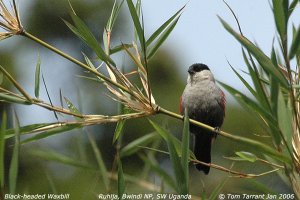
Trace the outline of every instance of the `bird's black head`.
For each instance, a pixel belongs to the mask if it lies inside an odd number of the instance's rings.
[[[197,73],[195,72],[199,72],[203,70],[210,70],[207,65],[198,63],[191,65],[188,70],[189,74],[192,74],[190,75]]]

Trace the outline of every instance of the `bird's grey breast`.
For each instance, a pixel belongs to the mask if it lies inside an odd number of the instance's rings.
[[[187,108],[189,113],[189,117],[204,122],[208,121],[211,115],[220,114],[221,114],[222,117],[222,111],[224,114],[224,110],[220,105],[221,100],[222,102],[222,93],[221,89],[213,82],[211,81],[205,81],[195,84],[187,83],[189,84],[187,84],[182,96],[182,105],[183,109]]]

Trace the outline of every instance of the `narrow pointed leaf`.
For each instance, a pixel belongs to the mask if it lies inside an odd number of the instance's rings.
[[[64,21],[66,24],[70,29],[72,31],[81,39],[90,47],[91,47],[99,58],[108,64],[109,63],[115,66],[115,64],[111,59],[109,56],[107,56],[94,36],[84,22],[76,15],[72,13],[71,16],[72,19],[75,25],[75,26],[72,25],[66,21]]]
[[[256,99],[267,109],[269,109],[269,105],[268,100],[266,96],[266,92],[264,86],[263,88],[263,83],[260,78],[260,75],[254,62],[251,55],[250,56],[251,65],[244,51],[244,49],[242,49],[243,57],[246,64],[248,68],[249,74],[253,82],[257,95],[255,95]]]
[[[35,97],[38,98],[39,98],[40,84],[40,70],[41,62],[40,55],[38,55],[38,60],[36,65],[35,78]]]
[[[32,99],[31,98],[22,87],[7,71],[0,65],[0,72],[2,72],[5,76],[16,88],[27,100],[27,101],[32,102]]]
[[[64,133],[71,130],[80,128],[83,126],[79,124],[67,124],[65,125],[51,129],[52,130],[45,131],[34,136],[26,139],[21,142],[21,144],[23,144],[36,141],[52,136],[60,133]]]
[[[223,83],[220,83],[228,92],[232,94],[239,103],[246,108],[251,109],[249,110],[254,111],[259,115],[263,117],[263,118],[268,124],[272,129],[274,131],[271,131],[272,136],[276,143],[277,144],[279,144],[281,141],[280,135],[275,132],[275,130],[278,130],[276,119],[268,112],[262,107],[254,101],[242,93],[238,91],[230,86]]]
[[[288,16],[289,18],[290,16],[293,12],[298,4],[299,4],[299,0],[293,0],[289,7]]]
[[[2,72],[0,72],[0,86],[3,82],[4,76]]]
[[[4,189],[5,175],[4,159],[5,157],[5,132],[7,124],[7,115],[5,111],[3,111],[2,118],[2,120],[0,130],[0,186],[1,190]]]
[[[276,122],[272,115],[271,115],[267,112],[261,106],[251,99],[242,93],[228,85],[223,83],[220,83],[231,95],[235,97],[238,101],[239,102],[248,107],[249,107],[261,115],[266,119],[272,124],[275,125],[276,123]]]
[[[163,24],[150,36],[146,43],[147,48],[161,33],[163,33],[163,32],[174,20],[174,19],[176,20],[178,16],[185,7],[184,5],[179,11],[178,11]]]
[[[52,125],[54,123],[42,123],[40,124],[33,124],[25,126],[19,128],[19,131],[20,135],[26,134],[30,134],[31,133],[35,130],[40,128]],[[12,129],[9,129],[5,130],[5,139],[11,138],[15,136],[16,131],[13,127]]]
[[[257,156],[254,154],[249,152],[239,151],[241,152],[236,152],[234,153],[243,159],[250,162],[255,162],[257,160]]]
[[[122,198],[125,191],[125,183],[124,174],[123,172],[121,160],[119,160],[118,163],[118,181],[117,179],[118,185],[118,197],[120,200],[124,199]]]
[[[108,191],[109,187],[110,180],[109,179],[107,169],[106,167],[101,153],[100,150],[97,145],[96,142],[95,138],[90,134],[87,134],[95,156],[102,178],[106,191]]]
[[[287,32],[288,14],[289,4],[289,0],[273,0],[273,10],[275,21],[275,25],[276,23],[277,30],[281,38],[282,42],[286,42],[287,38]]]
[[[185,110],[184,121],[183,133],[182,138],[182,150],[181,163],[184,171],[185,179],[185,187],[187,190],[188,192],[189,188],[189,154],[190,150],[189,145],[189,137],[190,133],[189,128],[189,119],[187,110]]]
[[[226,179],[222,180],[212,192],[209,197],[208,200],[212,200],[219,199],[221,198],[218,198],[222,191],[222,190],[227,182],[228,180],[228,178],[224,178]]]
[[[175,27],[180,17],[179,15],[175,20],[160,36],[157,40],[156,42],[148,52],[147,57],[147,59],[151,59],[152,55],[153,57],[155,53],[156,53],[159,48],[164,42],[168,37]]]
[[[133,0],[126,0],[127,2],[128,7],[130,12],[131,17],[133,21],[136,32],[141,45],[141,47],[143,47],[145,42],[144,36],[144,32],[138,16],[137,11],[132,1]]]
[[[116,126],[114,134],[113,141],[112,143],[114,144],[118,139],[122,133],[123,131],[126,120],[121,120],[119,121],[118,121]]]
[[[96,70],[96,68],[92,62],[88,57],[86,54],[82,53],[87,64],[91,69]]]
[[[258,98],[257,95],[256,91],[255,91],[245,79],[232,67],[231,68],[239,79],[241,80],[244,85],[252,95],[256,98]]]
[[[270,80],[270,102],[273,114],[277,117],[278,97],[279,88],[279,84],[278,83],[274,77],[271,77]],[[274,48],[272,48],[271,60],[276,67],[278,64],[277,60],[277,56]]]
[[[291,59],[296,55],[300,55],[300,27],[299,25],[298,29],[294,35],[292,43],[290,50],[290,53],[289,58]]]
[[[18,118],[15,113],[14,118],[15,136],[15,142],[12,156],[9,169],[9,191],[11,194],[15,194],[16,192],[17,182],[19,167],[19,161],[20,143],[19,126],[19,122]]]
[[[153,121],[149,120],[150,123],[161,137],[165,140],[169,137],[172,138],[177,154],[181,156],[181,152],[182,146],[181,148],[181,143],[177,138],[167,131],[155,123]],[[193,152],[191,151],[189,152],[190,158],[195,159],[196,159],[196,158]]]
[[[0,93],[0,102],[3,101],[10,103],[22,104],[26,105],[30,105],[32,103],[27,100],[25,100],[21,98],[9,95],[9,94]]]
[[[122,45],[118,45],[110,49],[110,54],[114,54],[124,50],[124,46],[125,47],[128,49],[133,47],[133,45],[131,44],[120,44]]]
[[[280,129],[284,135],[285,138],[282,139],[285,139],[287,141],[292,141],[293,130],[292,127],[293,116],[292,113],[292,108],[286,104],[284,97],[281,91],[279,91],[278,100],[278,111],[277,113],[278,117],[278,121]],[[289,149],[292,150],[292,144],[291,142],[287,142],[288,146]],[[290,103],[288,100],[288,104]]]
[[[156,163],[146,157],[142,157],[143,160],[145,164],[146,164],[150,165],[151,169],[161,178],[164,182],[165,183],[173,189],[176,190],[176,183],[172,176],[171,176],[159,166],[160,165]]]
[[[157,134],[155,133],[151,133],[136,139],[128,144],[126,146],[122,148],[120,152],[120,156],[123,157],[129,156],[135,153],[140,149],[139,146],[145,146],[150,143],[154,141],[157,137]]]
[[[78,168],[91,169],[93,169],[93,167],[75,158],[72,158],[68,156],[49,150],[45,151],[39,150],[33,150],[35,151],[31,151],[30,154],[34,155],[34,156],[42,158],[42,159],[56,162],[62,164]]]
[[[66,103],[69,109],[72,113],[81,115],[80,111],[78,110],[70,100],[65,97],[64,98]],[[76,117],[74,117],[78,120],[84,120],[82,118]]]
[[[250,41],[248,39],[234,31],[223,19],[219,18],[221,22],[225,29],[241,43],[256,59],[265,71],[266,71],[271,74],[272,74],[272,76],[278,80],[283,87],[288,88],[289,86],[287,81],[285,77],[277,67],[273,65],[272,61],[257,47]]]
[[[170,134],[158,125],[152,121],[150,121],[151,124],[158,133],[160,133],[166,142],[168,146],[169,154],[170,152],[170,157],[174,171],[175,176],[177,184],[177,192],[181,194],[188,194],[188,192],[186,186],[188,183],[184,182],[186,181],[184,171],[182,166],[180,160],[179,154],[178,154],[173,141],[174,141]]]
[[[47,96],[52,107],[54,107],[49,93],[46,83],[45,79],[42,73],[42,79],[46,92]],[[57,114],[55,110],[53,110],[54,115],[57,120],[58,120],[58,118]]]
[[[166,140],[168,147],[168,149],[170,153],[170,157],[174,171],[175,176],[179,193],[182,194],[188,194],[188,188],[185,186],[189,185],[186,182],[184,170],[181,164],[179,155],[177,153],[172,139],[168,134],[167,136],[167,140]]]
[[[76,77],[84,79],[98,83],[104,83],[105,81],[100,80],[98,77],[96,78],[85,76],[77,75]]]
[[[124,2],[124,0],[123,0],[118,4],[117,5],[117,0],[115,0],[112,10],[111,14],[109,18],[106,26],[106,30],[111,32],[113,28],[115,22],[119,14],[120,10],[121,7]]]

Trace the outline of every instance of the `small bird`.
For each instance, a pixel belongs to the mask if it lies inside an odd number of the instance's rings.
[[[187,109],[189,118],[196,120],[216,128],[217,130],[222,126],[225,115],[225,111],[226,101],[225,95],[222,90],[218,87],[216,83],[213,75],[208,66],[204,64],[199,64],[197,63],[190,66],[188,70],[189,76],[188,74],[187,84],[180,99],[180,112],[183,113],[185,109]],[[195,137],[194,154],[198,160],[207,163],[211,163],[211,149],[212,139],[216,138],[216,134],[213,132],[191,124],[190,127],[190,131]],[[202,164],[196,164],[196,168],[200,171],[202,171],[206,174],[209,174],[210,167]]]

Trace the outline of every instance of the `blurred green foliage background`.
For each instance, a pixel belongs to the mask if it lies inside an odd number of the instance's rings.
[[[116,190],[116,182],[112,182],[111,192],[105,190],[98,171],[85,168],[77,168],[41,158],[37,152],[41,151],[56,152],[86,163],[90,166],[96,166],[95,158],[87,137],[87,132],[97,139],[97,143],[108,169],[113,169],[116,147],[112,142],[115,124],[105,124],[85,128],[85,131],[73,131],[52,137],[39,142],[27,144],[21,147],[20,164],[17,192],[30,194],[56,192],[61,193],[70,193],[73,199],[94,199],[97,194],[101,193],[112,192]],[[45,77],[50,94],[54,104],[59,102],[59,89],[63,90],[63,95],[67,97],[81,109],[83,113],[96,114],[116,114],[119,106],[108,97],[105,88],[87,80],[81,79],[76,76],[84,73],[56,55],[24,38],[14,37],[0,43],[0,64],[13,74],[33,93],[34,65],[37,59],[37,54],[41,53],[42,65],[42,71]],[[21,11],[23,24],[27,30],[46,41],[78,58],[82,58],[81,51],[93,58],[92,52],[70,32],[61,19],[69,20],[70,8],[67,1],[50,0],[46,1],[32,1]],[[156,101],[167,109],[177,112],[179,111],[179,98],[184,88],[186,75],[181,76],[178,63],[179,56],[175,54],[176,50],[169,51],[173,46],[166,46],[161,49],[150,63],[149,69],[151,84]],[[234,178],[223,172],[213,169],[207,177],[190,166],[191,172],[191,194],[199,196],[204,192],[208,194],[224,180],[228,180],[221,192],[226,193],[253,193],[264,192],[268,190],[278,193],[291,193],[290,188],[275,173],[254,179],[244,179]],[[223,129],[230,133],[241,135],[246,137],[268,141],[269,137],[264,137],[257,120],[228,97],[229,101],[226,112],[226,117]],[[85,0],[87,1],[73,0],[72,4],[78,15],[86,22],[96,35],[100,39],[114,1]],[[224,158],[224,156],[231,156],[237,151],[250,151],[258,155],[261,153],[242,145],[238,144],[221,137],[218,137],[213,146],[212,157],[214,163],[248,173],[258,173],[269,170],[248,162],[242,163],[235,163]],[[20,119],[21,125],[38,122],[55,120],[52,113],[33,106],[17,106],[13,108],[5,103],[0,103],[0,109],[10,111],[15,109]],[[123,159],[123,168],[124,172],[138,178],[142,177],[154,184],[161,185],[160,178],[154,173],[143,173],[143,163],[137,154]],[[123,146],[135,139],[153,131],[146,119],[131,120],[125,125]],[[124,42],[129,41],[133,33],[129,31],[130,21],[123,8],[115,26],[113,38],[116,42]],[[182,132],[182,122],[162,116],[154,116],[150,118],[168,128],[175,136],[180,136]],[[168,155],[157,154],[157,158],[161,166],[172,173]],[[148,192],[147,188],[136,187],[134,183],[126,182],[126,192]],[[121,52],[117,56],[125,71],[130,71],[127,67],[131,64]],[[8,141],[6,148],[6,167],[8,168],[11,156],[12,146]],[[45,91],[42,99],[47,99]],[[25,4],[21,1],[21,7]]]

